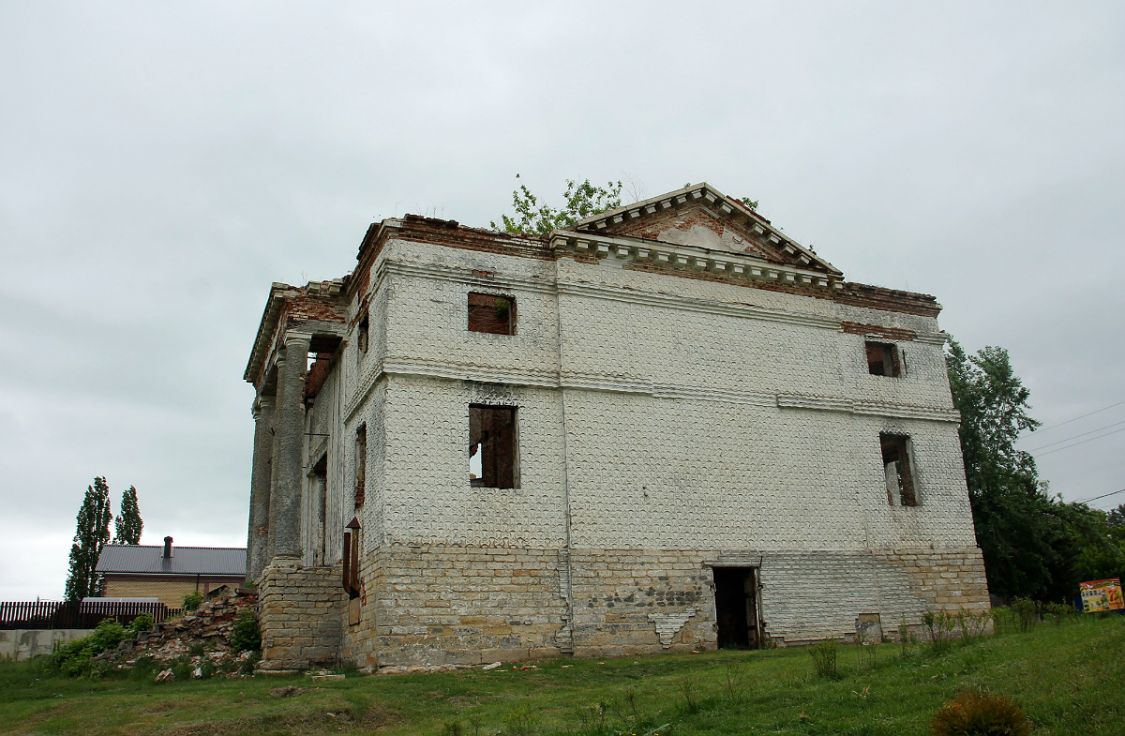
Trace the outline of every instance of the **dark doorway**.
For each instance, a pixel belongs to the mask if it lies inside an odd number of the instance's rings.
[[[760,635],[757,599],[757,568],[715,567],[714,572],[719,648],[758,648],[760,644]]]

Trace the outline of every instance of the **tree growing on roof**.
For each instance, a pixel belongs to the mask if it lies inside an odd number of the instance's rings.
[[[137,492],[134,486],[130,486],[123,494],[119,513],[115,518],[114,544],[125,544],[136,545],[140,543],[143,526],[143,521],[140,514]]]
[[[535,235],[546,235],[555,230],[567,227],[577,221],[621,206],[622,181],[608,182],[605,187],[592,185],[588,178],[580,182],[567,178],[564,193],[565,204],[560,209],[542,203],[523,183],[512,193],[513,213],[501,215],[500,223],[490,222],[491,229],[512,234]]]
[[[95,477],[93,486],[88,486],[77,517],[76,531],[70,552],[68,577],[64,594],[67,600],[80,600],[87,596],[96,595],[99,587],[96,566],[102,549],[110,540],[109,524],[112,516],[110,507],[109,488],[104,477]]]

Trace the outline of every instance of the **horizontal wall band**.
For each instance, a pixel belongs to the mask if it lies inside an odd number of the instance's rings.
[[[372,366],[345,407],[344,418],[348,422],[381,376],[390,375],[501,384],[553,389],[569,389],[646,395],[657,399],[716,402],[770,408],[840,412],[855,415],[886,417],[956,423],[960,421],[960,414],[950,407],[882,402],[838,396],[826,396],[788,392],[743,391],[697,386],[658,384],[641,378],[622,375],[613,376],[565,371],[560,375],[553,371],[523,369],[519,370],[483,369],[478,365],[425,359],[384,360]]]

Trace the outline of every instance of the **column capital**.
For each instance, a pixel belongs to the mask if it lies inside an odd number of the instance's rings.
[[[311,333],[300,332],[296,331],[286,331],[283,336],[282,340],[287,350],[292,346],[295,347],[303,346],[306,353],[311,342],[312,337]]]
[[[267,411],[273,409],[275,397],[271,395],[257,395],[252,403],[251,412],[253,417],[256,421],[260,416],[263,410]]]

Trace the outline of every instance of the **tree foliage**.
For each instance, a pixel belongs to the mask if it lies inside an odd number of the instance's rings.
[[[119,513],[115,518],[114,544],[125,544],[136,545],[140,543],[143,526],[143,521],[140,514],[137,492],[134,486],[130,486],[123,494]]]
[[[543,203],[523,183],[513,192],[512,199],[513,213],[501,215],[500,223],[489,222],[492,229],[513,234],[534,235],[546,235],[556,230],[565,228],[580,220],[621,206],[622,181],[608,182],[604,187],[592,185],[588,178],[580,182],[568,178],[563,195],[565,204],[559,209]]]
[[[93,486],[88,486],[77,516],[77,523],[69,558],[69,570],[65,590],[66,600],[77,600],[97,594],[99,585],[96,567],[102,549],[110,541],[109,525],[111,516],[109,488],[104,477],[95,477]]]
[[[945,357],[954,403],[961,414],[960,438],[977,539],[984,558],[990,592],[1005,598],[1028,597],[1045,600],[1072,599],[1081,580],[1120,575],[1125,564],[1124,535],[1115,535],[1108,514],[1082,504],[1066,503],[1049,495],[1046,483],[1039,480],[1033,457],[1014,448],[1021,432],[1040,426],[1029,414],[1029,391],[1015,374],[1006,349],[988,346],[970,357],[956,341],[951,340]]]

